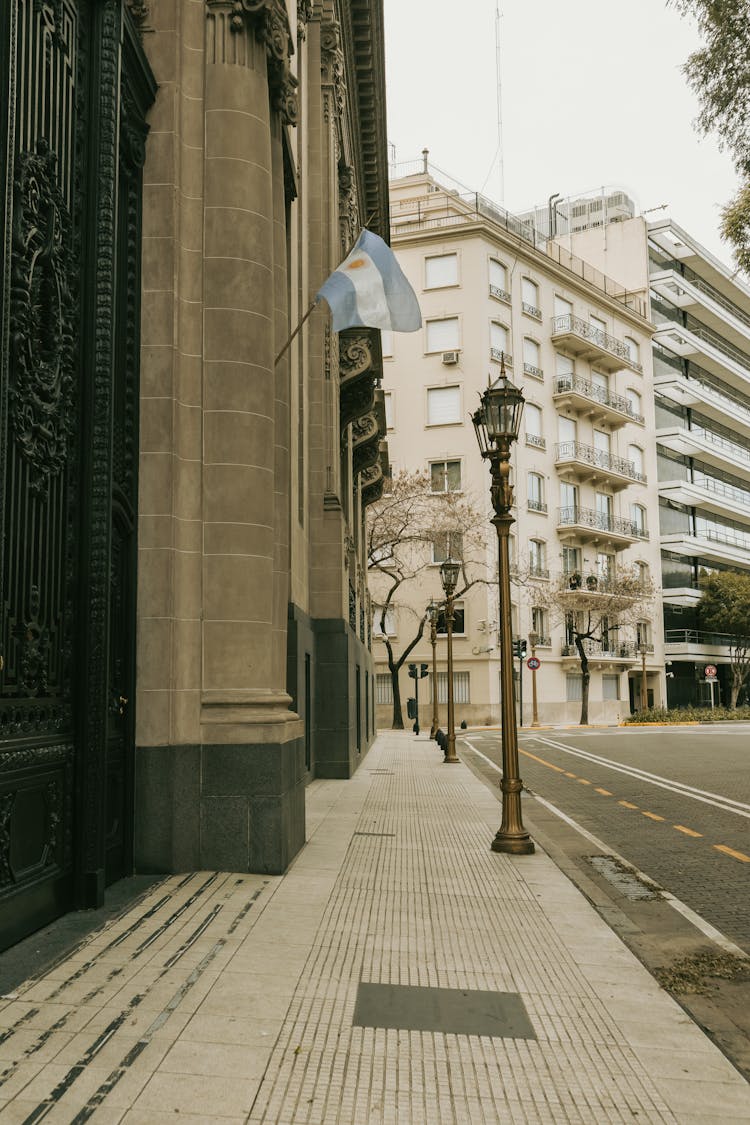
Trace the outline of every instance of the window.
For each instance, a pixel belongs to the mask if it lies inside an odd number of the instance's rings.
[[[647,563],[643,562],[637,562],[635,565],[638,576],[638,580],[641,586],[645,588],[648,586],[649,580],[649,567]]]
[[[557,376],[572,376],[574,373],[574,362],[572,358],[566,355],[559,353],[555,353],[555,370]]]
[[[537,634],[538,638],[537,644],[549,644],[547,611],[541,607],[532,607],[531,612],[531,631]]]
[[[388,606],[385,612],[385,634],[381,629],[381,625],[382,607],[375,607],[373,618],[373,636],[393,636],[397,635],[394,606]]]
[[[531,403],[527,403],[524,412],[525,429],[527,436],[542,437],[542,413],[541,408]]]
[[[459,634],[464,634],[465,630],[465,616],[464,603],[459,601],[454,603],[454,616],[453,631],[454,635]],[[446,634],[445,613],[444,608],[441,608],[438,615],[437,628],[437,634]]]
[[[393,703],[392,676],[388,673],[376,673],[376,704],[384,705]]]
[[[540,474],[534,473],[529,473],[527,477],[527,492],[528,508],[533,511],[546,512],[546,504],[544,501],[544,479]]]
[[[590,313],[589,322],[592,328],[597,332],[606,333],[607,329],[607,325],[605,320]]]
[[[554,298],[554,318],[568,317],[572,317],[573,311],[573,306],[571,302],[561,297],[556,294]]]
[[[563,481],[560,484],[560,503],[562,508],[573,509],[578,507],[579,492],[578,485]]]
[[[608,494],[600,492],[596,492],[595,496],[596,512],[599,519],[597,522],[598,526],[607,529],[610,527],[612,512],[612,496]]]
[[[596,571],[598,578],[604,581],[609,581],[615,573],[615,557],[605,552],[598,552],[596,558]]]
[[[573,674],[569,673],[566,676],[566,700],[570,702],[578,702],[582,700],[582,679],[580,673]]]
[[[453,672],[453,694],[454,704],[470,704],[470,672]],[[439,704],[448,704],[448,681],[446,672],[437,672],[437,695]],[[433,702],[432,691],[432,677],[430,677],[430,702]]]
[[[389,330],[381,330],[381,345],[383,357],[388,358],[393,357],[393,331]]]
[[[640,349],[637,341],[630,336],[623,337],[623,342],[627,350],[630,361],[636,365],[639,361]]]
[[[646,510],[642,505],[636,504],[631,504],[630,512],[631,514],[631,521],[636,532],[639,536],[643,536],[646,531]]]
[[[385,391],[384,394],[384,401],[386,421],[386,425],[389,430],[393,428],[393,397],[392,392]]]
[[[539,290],[537,284],[529,279],[523,278],[521,283],[522,297],[522,309],[524,313],[539,318],[541,317],[541,311],[539,307]]]
[[[427,389],[427,425],[436,425],[456,423],[461,421],[461,400],[460,389],[457,385],[448,387],[432,388]]]
[[[650,623],[647,621],[638,621],[635,628],[636,634],[636,646],[645,645],[650,645]]]
[[[598,397],[600,401],[605,401],[609,390],[609,379],[606,374],[596,371],[591,371],[591,383],[602,394],[596,397]]]
[[[632,389],[627,389],[626,393],[626,397],[629,407],[631,413],[638,418],[642,418],[642,404],[641,395]]]
[[[503,325],[493,321],[490,326],[491,358],[499,361],[502,352],[507,362],[511,360],[509,344],[510,335],[508,329]]]
[[[610,453],[611,443],[611,438],[609,433],[602,431],[594,430],[593,436],[594,438],[594,447],[597,451],[608,455]]]
[[[540,346],[536,341],[526,336],[523,341],[523,352],[524,372],[540,378],[543,374],[540,365]]]
[[[494,259],[490,259],[489,264],[489,276],[490,294],[495,297],[506,301],[510,301],[510,295],[507,284],[507,271],[505,266],[500,262]]]
[[[546,546],[544,542],[539,540],[529,539],[529,569],[531,574],[539,576],[546,568]]]
[[[643,451],[639,446],[630,444],[628,447],[628,457],[632,462],[634,466],[635,472],[642,475],[644,466],[643,457]]]
[[[450,317],[441,319],[426,321],[426,352],[436,352],[459,349],[460,345],[459,317]]]
[[[569,454],[573,452],[572,447],[575,443],[577,439],[577,425],[576,420],[562,415],[558,415],[558,440],[560,444],[567,447],[562,452]]]
[[[462,543],[462,534],[459,532],[442,532],[437,534],[433,540],[432,546],[434,563],[441,563],[449,558],[461,560],[463,556]]]
[[[615,674],[603,674],[602,679],[602,686],[603,700],[620,700],[620,676]]]
[[[566,574],[580,573],[580,563],[581,561],[580,548],[567,546],[562,546],[562,559],[563,573]]]
[[[456,253],[442,255],[425,258],[425,289],[439,288],[458,284],[458,257]]]
[[[461,464],[460,460],[445,461],[431,462],[430,467],[431,491],[435,493],[461,491]]]

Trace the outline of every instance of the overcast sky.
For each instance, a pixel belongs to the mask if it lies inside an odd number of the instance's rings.
[[[718,236],[719,207],[734,194],[738,183],[728,156],[720,152],[714,139],[700,137],[693,125],[699,107],[679,68],[700,41],[694,25],[661,0],[571,0],[565,6],[538,0],[385,0],[389,141],[395,146],[397,162],[416,159],[427,146],[431,162],[463,183],[516,211],[545,202],[553,191],[567,196],[613,185],[629,191],[642,211],[667,203],[669,211],[654,211],[648,218],[668,214],[729,266],[732,254]],[[498,142],[495,28],[498,2],[501,14],[504,200],[496,155]]]

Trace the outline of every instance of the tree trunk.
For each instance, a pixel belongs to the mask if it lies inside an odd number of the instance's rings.
[[[391,668],[393,707],[392,729],[397,730],[403,730],[404,726],[401,701],[400,697],[399,668]]]
[[[589,664],[581,638],[575,637],[575,643],[579,653],[581,670],[582,690],[580,725],[588,725],[589,720],[588,713],[590,676]]]

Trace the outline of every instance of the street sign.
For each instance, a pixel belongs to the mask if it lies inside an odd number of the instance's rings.
[[[717,666],[710,664],[705,666],[704,673],[706,678],[712,678],[717,676]]]
[[[539,669],[541,665],[541,661],[536,657],[530,657],[527,662],[527,666],[530,670],[535,671]]]

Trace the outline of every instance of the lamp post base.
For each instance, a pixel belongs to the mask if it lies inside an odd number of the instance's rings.
[[[491,845],[491,849],[493,852],[517,855],[528,855],[535,853],[535,846],[528,834],[519,834],[503,833],[501,829],[496,835]]]
[[[461,762],[459,758],[456,754],[454,749],[451,754],[451,751],[449,750],[444,757],[444,764],[453,764]]]

